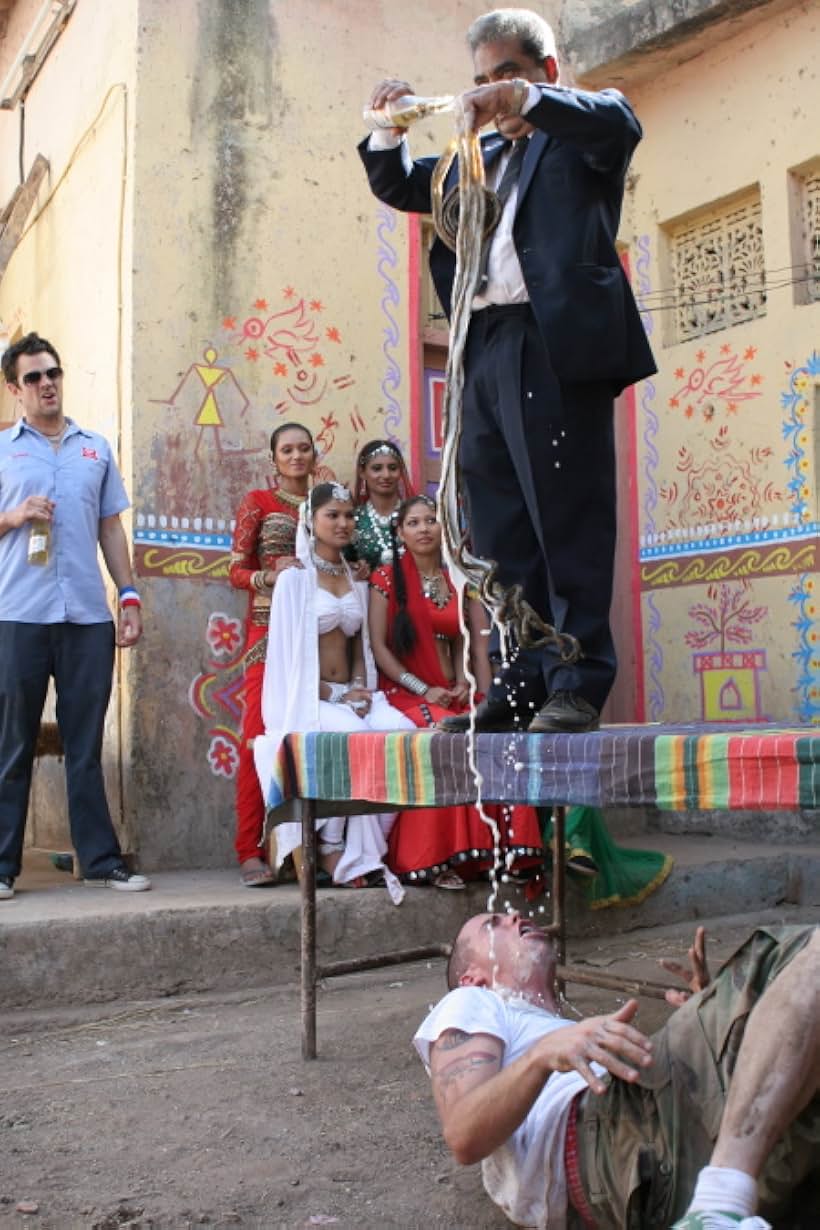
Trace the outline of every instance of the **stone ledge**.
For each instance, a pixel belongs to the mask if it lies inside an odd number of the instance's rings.
[[[663,70],[691,59],[706,51],[720,26],[718,38],[724,39],[795,6],[797,0],[674,0],[668,3],[658,3],[654,0],[638,0],[634,3],[586,5],[571,0],[565,6],[561,17],[559,43],[579,83],[592,87],[631,84],[659,75]]]

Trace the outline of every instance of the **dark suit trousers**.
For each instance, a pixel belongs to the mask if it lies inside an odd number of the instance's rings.
[[[472,317],[466,350],[462,440],[459,457],[473,546],[480,556],[497,561],[502,585],[522,584],[525,597],[540,615],[581,642],[584,657],[574,666],[561,663],[554,651],[518,651],[517,664],[523,675],[534,681],[530,694],[536,703],[557,689],[575,691],[600,710],[615,678],[616,658],[609,622],[616,529],[616,495],[612,389],[601,383],[561,385],[552,370],[548,354],[529,304],[478,310]]]
[[[34,753],[50,675],[54,675],[57,697],[57,720],[65,752],[69,820],[72,841],[85,876],[101,879],[123,860],[106,800],[101,762],[103,727],[110,696],[114,654],[114,630],[112,622],[85,625],[68,623],[45,624],[0,621],[0,875],[16,877],[20,871]]]

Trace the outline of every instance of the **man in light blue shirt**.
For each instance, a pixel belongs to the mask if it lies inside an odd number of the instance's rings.
[[[136,644],[142,631],[140,599],[134,586],[127,540],[119,516],[129,503],[107,440],[64,417],[62,406],[63,372],[54,346],[31,332],[3,353],[2,372],[23,416],[0,436],[0,900],[11,899],[20,870],[34,754],[49,678],[54,677],[57,696],[57,720],[65,752],[69,818],[72,840],[87,883],[135,892],[151,888],[147,877],[131,873],[124,863],[105,796],[101,759],[104,720],[110,696],[115,644],[125,648]],[[98,544],[119,594],[120,610],[115,631],[98,562]]]

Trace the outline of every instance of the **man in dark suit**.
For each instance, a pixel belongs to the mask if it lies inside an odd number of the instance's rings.
[[[518,649],[475,713],[478,730],[593,731],[615,676],[616,660],[609,622],[614,557],[616,497],[612,401],[623,388],[655,371],[652,355],[615,247],[627,167],[642,130],[625,98],[614,89],[593,93],[561,87],[551,27],[534,12],[498,9],[476,20],[468,31],[477,87],[461,96],[468,122],[475,130],[491,122],[498,132],[481,139],[487,179],[504,203],[489,247],[486,274],[475,296],[465,356],[462,442],[460,456],[472,545],[479,555],[497,561],[501,585],[522,584],[525,596],[539,615],[579,640],[583,656],[573,665],[561,661],[554,651]],[[403,130],[389,129],[371,135],[359,148],[373,193],[388,205],[409,212],[430,212],[433,158],[411,160]],[[449,317],[455,270],[455,255],[438,238],[431,249],[430,268],[442,304]],[[391,78],[376,86],[370,104],[377,110],[413,89],[408,83]],[[467,719],[446,718],[445,729],[460,729]]]

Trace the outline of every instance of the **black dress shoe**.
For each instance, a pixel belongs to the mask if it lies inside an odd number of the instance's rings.
[[[597,710],[583,698],[570,691],[556,691],[550,697],[531,722],[528,729],[530,733],[584,733],[597,730],[599,726],[599,715]]]
[[[528,714],[532,711],[521,707],[513,707],[506,698],[498,699],[487,697],[476,708],[474,718],[474,729],[480,733],[519,731],[526,730]],[[438,730],[448,733],[466,733],[470,728],[470,713],[448,716],[439,721]]]

